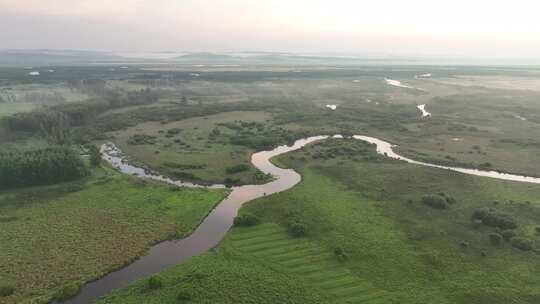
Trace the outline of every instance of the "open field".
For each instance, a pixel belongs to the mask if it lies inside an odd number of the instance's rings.
[[[175,295],[182,291],[192,295],[192,303],[205,303],[217,294],[227,299],[239,294],[243,302],[259,302],[256,280],[243,282],[230,293],[227,284],[210,285],[209,281],[223,279],[227,282],[238,276],[238,269],[247,263],[255,263],[265,280],[292,279],[296,284],[279,291],[284,294],[300,290],[320,299],[308,301],[291,300],[290,303],[453,303],[495,303],[537,303],[540,299],[539,281],[536,274],[540,267],[538,226],[540,186],[531,184],[507,182],[415,166],[396,161],[378,160],[367,154],[362,158],[347,152],[354,143],[333,141],[321,144],[281,157],[277,162],[287,167],[291,166],[302,173],[303,181],[293,189],[248,203],[240,212],[254,214],[263,222],[254,227],[232,229],[216,251],[196,258],[161,274],[165,279],[164,289],[150,292],[153,299],[160,299],[161,303],[176,303]],[[491,234],[502,233],[500,229],[472,222],[471,215],[480,208],[491,208],[505,215],[517,224],[512,241],[491,244]],[[99,303],[135,303],[151,299],[144,280],[118,291]],[[424,195],[442,193],[452,201],[442,210],[422,203]],[[300,222],[305,228],[305,237],[292,237],[286,232],[292,222]],[[522,239],[530,243],[534,250],[521,250],[514,247]],[[198,265],[206,263],[218,263],[219,274]],[[188,269],[197,269],[197,281]]]
[[[533,74],[530,76],[511,77],[491,76],[476,76],[472,75],[466,76],[458,75],[454,77],[437,79],[436,82],[437,82],[459,86],[475,86],[499,89],[516,90],[527,90],[540,91],[540,80],[537,74]]]
[[[487,168],[532,175],[538,175],[540,171],[538,166],[539,144],[537,139],[540,135],[539,122],[540,113],[539,94],[515,91],[499,91],[493,90],[481,93],[456,95],[434,98],[426,107],[432,114],[432,118],[404,124],[407,132],[393,133],[375,132],[400,145],[401,152],[414,158],[474,167],[489,163]]]
[[[226,193],[222,191],[185,189],[171,190],[168,186],[146,183],[117,173],[111,169],[95,169],[91,177],[81,182],[68,183],[45,187],[27,188],[10,191],[1,191],[0,197],[0,282],[15,287],[14,296],[0,298],[0,303],[19,303],[38,298],[49,299],[58,289],[68,284],[79,284],[101,276],[129,262],[143,253],[152,243],[172,237],[181,237],[190,232]]]
[[[15,103],[1,103],[0,106],[0,117],[12,115],[16,113],[23,112],[27,112],[32,110],[36,108],[36,105],[32,103],[22,102],[17,102]]]
[[[18,85],[4,86],[0,86],[0,118],[6,116],[21,112],[27,112],[32,110],[64,103],[75,102],[79,102],[88,98],[88,95],[72,90],[63,84],[16,84]]]

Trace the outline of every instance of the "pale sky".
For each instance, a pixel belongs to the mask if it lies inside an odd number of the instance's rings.
[[[271,51],[298,52],[379,53],[409,54],[436,54],[497,57],[525,57],[538,58],[540,54],[540,1],[536,0],[385,0],[171,0],[0,0],[0,49],[55,48],[145,52],[150,51]]]

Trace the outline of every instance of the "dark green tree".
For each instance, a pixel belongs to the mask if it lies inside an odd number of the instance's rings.
[[[38,115],[40,129],[43,134],[48,141],[53,144],[60,145],[64,145],[69,143],[69,139],[70,127],[69,119],[67,115],[61,112],[57,111],[50,110],[48,111],[44,111],[42,115]]]
[[[98,167],[101,163],[101,153],[97,146],[93,145],[89,145],[88,148],[88,149],[90,164],[93,167]]]

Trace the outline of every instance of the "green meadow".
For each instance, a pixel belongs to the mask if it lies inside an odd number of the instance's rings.
[[[232,124],[236,121],[262,123],[267,124],[271,119],[271,114],[263,112],[247,112],[235,111],[165,123],[153,122],[142,123],[127,129],[110,133],[115,143],[130,157],[135,161],[174,178],[198,182],[211,183],[223,183],[226,178],[233,178],[244,184],[251,184],[264,182],[266,180],[256,180],[256,169],[251,166],[250,158],[255,149],[239,145],[230,144],[227,137],[235,133],[223,124]],[[232,168],[245,165],[246,169],[237,172],[228,172],[227,168]],[[142,142],[133,142],[137,137],[143,138]]]
[[[540,269],[538,221],[540,187],[534,184],[516,183],[463,175],[442,170],[420,167],[378,157],[363,144],[331,140],[276,159],[281,166],[294,168],[304,176],[302,182],[288,191],[256,200],[244,206],[240,214],[253,214],[261,221],[253,227],[234,227],[214,251],[200,256],[160,274],[163,279],[163,289],[148,291],[147,280],[138,281],[127,288],[116,291],[98,303],[178,303],[178,299],[188,294],[190,303],[273,303],[278,302],[299,303],[537,303],[540,299],[539,279],[536,274]],[[491,234],[505,234],[501,229],[471,220],[473,213],[484,208],[494,210],[515,222],[514,237],[496,244],[491,241]],[[442,210],[423,202],[425,195],[450,197]],[[300,224],[304,230],[303,236],[291,235],[292,223]],[[516,247],[517,239],[528,241],[532,248],[523,250]],[[247,270],[255,280],[242,280]],[[228,282],[238,282],[233,289]]]
[[[0,281],[2,285],[14,287],[14,295],[0,298],[0,303],[20,303],[40,299],[46,301],[65,285],[78,285],[103,275],[128,263],[145,252],[152,244],[165,239],[182,237],[189,233],[225,195],[226,191],[176,188],[145,182],[120,174],[110,168],[93,169],[92,176],[79,182],[73,182],[49,186],[26,188],[0,192]]]

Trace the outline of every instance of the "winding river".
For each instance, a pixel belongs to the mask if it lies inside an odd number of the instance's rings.
[[[147,255],[141,257],[129,265],[83,286],[78,296],[63,303],[77,304],[90,303],[116,289],[122,287],[135,280],[154,274],[184,261],[190,257],[206,252],[216,246],[222,239],[233,224],[233,220],[241,206],[245,203],[254,199],[289,189],[301,181],[301,176],[292,169],[283,169],[275,166],[269,161],[273,157],[299,149],[310,143],[329,138],[329,136],[315,136],[298,140],[291,146],[279,146],[273,150],[254,153],[251,158],[252,164],[261,171],[274,176],[275,180],[263,185],[250,185],[234,187],[228,197],[221,201],[189,236],[183,239],[165,241],[151,247]],[[488,177],[506,180],[533,183],[540,183],[540,178],[531,177],[488,171],[443,166],[416,161],[401,156],[393,151],[393,145],[385,141],[369,136],[356,135],[351,138],[368,142],[377,145],[377,152],[391,158],[402,160],[413,164],[442,169],[450,170],[466,174]],[[118,148],[111,143],[103,145],[101,149],[104,159],[117,169],[124,173],[187,187],[225,188],[224,185],[203,186],[179,181],[175,181],[144,169],[129,164]],[[336,134],[333,138],[344,138]]]

